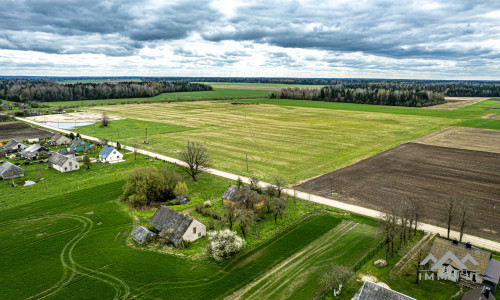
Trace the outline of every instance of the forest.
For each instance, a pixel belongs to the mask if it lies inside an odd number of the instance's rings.
[[[103,83],[84,83],[62,84],[52,80],[42,79],[8,79],[4,80],[0,80],[0,99],[18,102],[45,102],[68,101],[105,99],[139,98],[144,97],[152,97],[164,93],[178,92],[209,91],[214,89],[210,86],[205,84],[184,82],[185,81],[158,81]]]
[[[270,98],[306,100],[333,102],[340,102],[366,104],[400,106],[419,107],[423,107],[445,103],[444,93],[439,92],[400,88],[395,87],[389,88],[380,88],[368,86],[363,88],[355,88],[349,86],[337,85],[335,86],[327,86],[320,88],[284,88],[279,91],[275,91],[270,94]]]

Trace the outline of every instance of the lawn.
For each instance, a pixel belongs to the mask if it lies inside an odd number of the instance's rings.
[[[114,201],[121,193],[122,182],[118,181],[80,190],[9,208],[0,209],[0,223],[3,227],[0,237],[3,241],[0,245],[0,266],[3,275],[0,287],[0,299],[26,298],[32,296],[58,298],[124,298],[128,297],[212,299],[226,296],[241,288],[284,260],[320,238],[341,222],[342,215],[320,215],[311,217],[288,228],[285,232],[222,264],[185,259],[178,256],[140,250],[127,246],[126,241],[133,224],[132,218]]]
[[[109,114],[138,120],[184,126],[197,129],[149,136],[150,144],[140,146],[153,151],[178,158],[180,150],[190,141],[198,142],[206,146],[213,160],[213,167],[238,174],[257,177],[263,180],[271,180],[274,175],[280,173],[290,181],[301,180],[325,173],[348,165],[396,146],[402,143],[446,127],[458,121],[449,118],[374,112],[350,111],[320,108],[262,104],[256,105],[232,105],[227,101],[199,101],[190,102],[105,106],[90,109],[95,112],[105,112]],[[139,130],[139,134],[135,137],[120,140],[125,144],[141,143],[144,139],[143,131]],[[96,136],[109,138],[105,130],[97,129]],[[246,168],[246,159],[248,155],[248,172]],[[120,135],[130,135],[121,131]],[[424,110],[430,113],[435,111]]]

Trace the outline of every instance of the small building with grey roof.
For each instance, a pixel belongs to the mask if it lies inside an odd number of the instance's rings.
[[[157,235],[143,226],[137,226],[131,233],[132,238],[138,243],[140,244],[144,244],[149,242]]]
[[[155,213],[148,223],[148,224],[153,226],[160,232],[164,230],[168,231],[168,239],[176,248],[184,241],[193,241],[198,239],[205,235],[206,235],[206,226],[197,220],[192,218],[189,216],[169,208],[165,206],[161,206]]]
[[[48,164],[49,162],[49,167],[54,169],[62,173],[71,171],[78,170],[80,166],[78,162],[72,158],[62,155],[58,153],[54,153],[49,159]]]
[[[13,164],[7,161],[0,165],[0,176],[3,180],[16,178],[25,176],[24,175],[24,170],[20,167]]]
[[[416,300],[416,299],[395,291],[378,284],[374,283],[370,281],[366,280],[363,285],[360,289],[355,295],[352,299],[355,300]]]
[[[0,153],[12,153],[19,152],[27,148],[28,147],[24,144],[14,139],[12,139],[6,144],[4,146],[0,148]]]

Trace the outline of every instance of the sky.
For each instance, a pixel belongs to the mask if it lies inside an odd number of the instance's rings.
[[[0,75],[35,76],[158,76],[255,77],[387,78],[500,80],[500,1],[459,0],[443,1],[307,1],[231,1],[119,0],[0,0]]]

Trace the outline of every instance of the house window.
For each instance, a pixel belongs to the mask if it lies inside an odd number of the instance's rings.
[[[67,168],[67,167],[65,167],[64,169],[66,172]]]
[[[196,234],[196,227],[193,227],[193,234]]]
[[[447,267],[444,267],[443,272],[445,274],[447,274]]]
[[[453,276],[455,273],[454,269],[451,269],[451,275]]]

